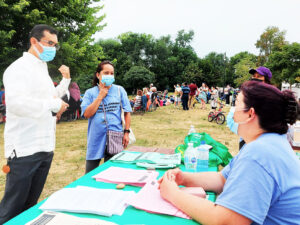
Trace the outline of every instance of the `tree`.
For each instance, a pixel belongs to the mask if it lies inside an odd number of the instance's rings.
[[[248,80],[251,76],[250,77],[249,71],[250,69],[255,67],[255,63],[251,60],[254,60],[250,57],[252,56],[248,56],[244,58],[238,63],[234,66],[235,70],[236,77],[235,82],[236,85],[239,86],[244,82]]]
[[[231,77],[228,78],[230,84],[237,83],[234,81],[238,78],[236,72],[236,65],[244,59],[248,59],[249,60],[255,64],[257,63],[257,56],[253,54],[246,51],[244,52],[242,52],[238,53],[230,58],[229,66],[228,70],[229,70],[227,74],[231,74]],[[245,77],[247,77],[246,74],[245,72]],[[254,65],[253,69],[255,67]]]
[[[184,74],[183,72],[183,77],[184,81],[190,83],[190,82],[194,82],[199,85],[204,81],[204,79],[202,71],[199,66],[199,64],[195,62],[191,62],[185,69]]]
[[[115,67],[117,83],[122,84],[124,76],[130,69],[133,66],[141,66],[146,68],[155,74],[155,84],[159,90],[171,87],[176,83],[182,82],[185,70],[188,65],[192,63],[198,63],[198,58],[192,47],[190,46],[193,36],[193,31],[186,32],[182,30],[178,32],[175,42],[172,42],[170,35],[160,37],[159,39],[155,39],[152,35],[146,34],[140,34],[129,32],[119,35],[117,39],[99,40],[96,44],[103,48],[104,53],[103,57],[107,59],[116,59]]]
[[[80,1],[68,0],[55,1],[27,0],[12,1],[4,0],[0,0],[0,32],[1,36],[0,45],[0,73],[2,74],[9,64],[21,56],[23,51],[27,51],[29,46],[28,34],[35,24],[47,24],[56,28],[59,32],[58,38],[61,45],[61,49],[57,53],[56,59],[48,64],[49,72],[52,77],[61,76],[57,70],[61,64],[67,64],[71,69],[72,78],[84,74],[91,74],[96,67],[98,62],[98,57],[102,56],[102,49],[98,46],[91,45],[93,40],[92,35],[96,32],[102,30],[104,27],[98,24],[103,20],[104,16],[95,16],[104,6],[94,6],[92,4],[101,0],[84,0]]]
[[[265,32],[261,35],[259,41],[258,39],[255,45],[257,49],[258,47],[260,51],[260,53],[258,59],[259,66],[260,65],[264,65],[267,61],[268,63],[269,56],[271,55],[272,51],[277,51],[281,49],[287,42],[285,41],[285,37],[286,31],[280,31],[278,27],[271,27],[273,26],[266,28]]]
[[[200,64],[200,68],[202,69],[204,75],[203,78],[204,78],[203,82],[207,83],[208,86],[223,86],[227,84],[227,80],[225,76],[225,69],[226,71],[226,75],[228,75],[227,70],[227,64],[228,58],[223,54],[219,54],[215,52],[211,52],[201,60]]]
[[[193,39],[194,35],[194,31],[192,30],[188,31],[190,32],[185,32],[185,30],[180,30],[179,32],[178,30],[177,36],[175,40],[175,45],[182,48],[191,48],[190,44]]]
[[[273,75],[272,82],[280,86],[283,81],[287,82],[292,85],[293,84],[300,81],[300,44],[298,43],[294,43],[283,46],[281,51],[275,51],[270,55],[269,62],[265,65],[268,66],[271,70]]]
[[[146,68],[142,66],[134,66],[125,74],[124,79],[125,87],[132,91],[136,90],[137,89],[141,89],[144,87],[149,86],[149,84],[154,82],[155,74],[150,71]]]

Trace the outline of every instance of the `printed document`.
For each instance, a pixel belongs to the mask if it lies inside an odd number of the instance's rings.
[[[155,152],[146,152],[142,153],[126,151],[122,151],[110,159],[112,162],[125,163],[142,163],[157,164],[162,166],[173,165],[180,165],[181,163],[181,155],[180,153],[172,154],[163,154]]]
[[[99,173],[92,177],[95,178],[97,182],[98,181],[110,183],[117,183],[115,184],[121,183],[142,187],[148,182],[154,180],[158,177],[159,173],[157,171],[141,170],[132,169],[117,167],[109,167],[109,168]]]
[[[65,188],[58,191],[52,194],[40,207],[41,210],[73,212],[80,213],[88,213],[101,215],[106,216],[111,216],[114,214],[118,215],[122,215],[127,206],[126,202],[129,197],[136,193],[133,191],[125,191],[109,189],[102,189],[83,186],[78,186],[74,188]]]
[[[25,224],[26,225],[117,225],[116,223],[110,222],[104,220],[87,218],[83,218],[70,215],[62,213],[56,212],[47,211],[45,212],[44,212],[39,216],[35,219]]]
[[[127,203],[132,206],[139,209],[144,210],[151,213],[166,214],[184,218],[189,219],[191,218],[173,205],[162,198],[159,190],[157,181],[153,181],[148,183],[135,195],[131,195],[133,196],[129,199]]]

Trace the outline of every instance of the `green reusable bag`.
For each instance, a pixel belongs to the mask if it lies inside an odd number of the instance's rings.
[[[209,152],[209,167],[215,167],[220,165],[225,166],[229,163],[232,158],[232,155],[228,152],[228,148],[224,145],[219,142],[214,140],[210,135],[204,132],[200,133],[193,133],[186,136],[184,140],[184,144],[178,145],[175,150],[175,153],[181,153],[182,162],[184,162],[184,153],[188,146],[188,143],[193,143],[193,146],[196,147],[200,145],[201,141],[205,141],[205,143],[212,146],[213,147]]]

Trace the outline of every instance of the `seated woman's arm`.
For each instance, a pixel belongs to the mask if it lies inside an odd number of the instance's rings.
[[[211,201],[188,194],[180,190],[177,182],[181,182],[182,185],[191,186],[202,186],[206,190],[214,190],[218,191],[222,190],[224,185],[225,179],[221,173],[214,172],[192,173],[182,173],[176,177],[174,173],[167,172],[160,181],[160,186],[161,196],[197,221],[202,224],[232,224],[247,225],[251,223],[251,220],[231,210],[219,205],[217,205]],[[215,185],[212,183],[216,182]]]
[[[179,169],[175,169],[169,170],[164,174],[169,178],[174,177],[175,180],[178,185],[182,185],[188,187],[201,187],[206,191],[212,191],[218,194],[221,193],[226,180],[222,174],[223,173],[217,172],[205,172],[195,173],[183,172]],[[159,181],[160,182],[162,181],[162,177]]]
[[[187,187],[201,187],[205,190],[208,191],[212,191],[218,194],[221,193],[226,180],[220,172],[209,172],[193,173],[183,172],[184,174],[184,179],[182,185],[186,186]]]

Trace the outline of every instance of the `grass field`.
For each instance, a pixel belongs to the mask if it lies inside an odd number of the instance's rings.
[[[132,128],[137,139],[136,145],[141,146],[154,147],[175,148],[177,145],[182,144],[184,139],[188,132],[190,125],[194,125],[198,132],[205,132],[209,134],[216,140],[227,146],[232,154],[236,155],[238,151],[238,137],[231,132],[225,125],[219,125],[214,122],[211,123],[207,121],[207,116],[209,112],[209,105],[207,105],[207,110],[201,110],[200,105],[196,105],[196,109],[192,109],[188,111],[184,111],[176,108],[172,105],[159,108],[154,112],[149,112],[142,115],[132,115]],[[56,142],[56,146],[55,153],[49,175],[40,199],[41,200],[75,180],[84,175],[85,167],[86,137],[88,122],[87,120],[78,120],[71,122],[62,122],[57,125]],[[1,167],[6,163],[3,151],[3,131],[4,127],[2,123],[0,126],[0,137],[1,148],[0,163]],[[2,199],[5,185],[5,175],[1,170],[0,175],[0,199]],[[224,111],[228,112],[229,107],[225,107]]]

